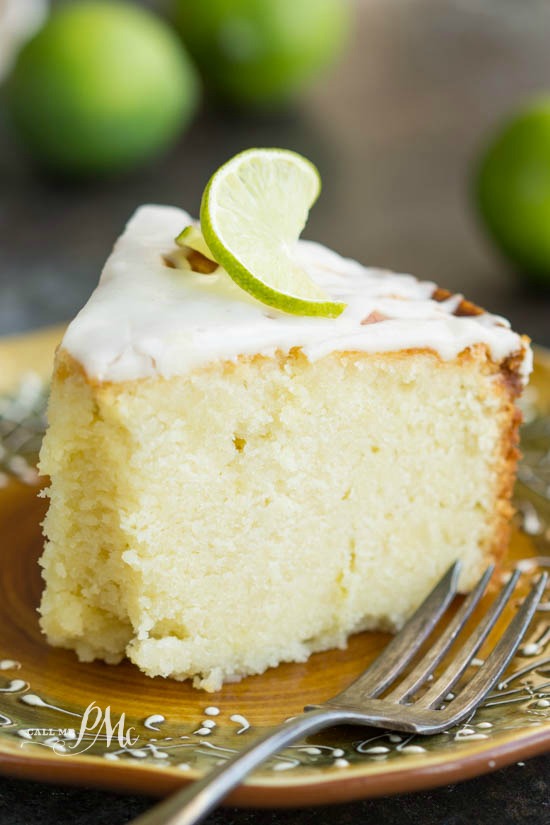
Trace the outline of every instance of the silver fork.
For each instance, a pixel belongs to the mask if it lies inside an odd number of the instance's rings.
[[[546,586],[547,576],[542,574],[527,596],[495,646],[472,678],[451,698],[443,702],[469,666],[512,596],[521,572],[516,571],[495,599],[480,622],[456,653],[452,661],[436,679],[429,680],[435,669],[448,652],[484,593],[494,569],[489,568],[463,603],[442,634],[407,675],[382,698],[377,698],[395,683],[446,612],[456,592],[460,563],[456,561],[402,629],[386,647],[381,655],[346,689],[321,705],[307,705],[304,713],[271,730],[197,782],[177,793],[133,821],[133,825],[194,825],[200,821],[258,765],[298,739],[334,725],[347,724],[379,727],[419,734],[435,734],[459,722],[471,713],[494,686],[513,656],[528,627]],[[410,700],[427,682],[430,687],[415,701]]]

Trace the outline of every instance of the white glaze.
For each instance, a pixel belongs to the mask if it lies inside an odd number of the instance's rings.
[[[535,643],[529,643],[520,648],[520,654],[524,656],[532,656],[537,655],[540,651],[540,646]]]
[[[48,708],[76,717],[81,718],[81,714],[75,713],[58,706],[48,703],[41,699],[37,694],[28,693],[18,698],[20,699],[18,700],[32,707]]]
[[[206,275],[169,268],[162,258],[175,250],[174,238],[191,219],[186,212],[171,206],[143,206],[134,214],[105,266],[97,289],[67,330],[62,346],[82,364],[89,377],[102,381],[122,381],[157,375],[169,378],[217,360],[235,360],[239,355],[270,354],[299,346],[312,362],[334,351],[386,352],[412,348],[429,348],[448,361],[476,343],[486,343],[494,361],[499,362],[515,352],[524,351],[522,377],[526,380],[531,368],[531,353],[505,320],[487,313],[471,317],[457,317],[452,314],[461,297],[454,296],[440,303],[430,299],[436,284],[404,275],[366,268],[313,242],[299,241],[296,247],[296,262],[334,299],[348,304],[340,318],[298,317],[266,307],[238,287],[221,267],[215,274]],[[380,322],[361,324],[372,313],[386,317]]]
[[[154,731],[159,731],[160,729],[158,726],[166,721],[164,716],[160,714],[151,714],[143,721],[144,727]]]
[[[242,715],[237,713],[230,716],[230,720],[241,726],[237,731],[237,734],[241,734],[245,732],[250,728],[250,724],[246,718]]]
[[[16,679],[9,682],[9,684],[5,687],[0,688],[0,693],[14,693],[19,692],[27,688],[28,684],[25,680]]]

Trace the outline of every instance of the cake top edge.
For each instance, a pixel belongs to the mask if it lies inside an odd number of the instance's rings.
[[[97,381],[116,382],[152,376],[173,377],[217,360],[232,360],[244,355],[268,355],[298,347],[312,361],[336,351],[390,352],[411,349],[429,349],[447,361],[477,344],[484,344],[494,362],[501,363],[512,358],[522,383],[526,382],[533,363],[528,340],[511,330],[508,320],[486,312],[463,298],[413,276],[366,267],[313,241],[299,240],[294,250],[296,263],[333,299],[347,304],[339,318],[293,316],[263,304],[239,288],[221,268],[207,274],[170,266],[170,257],[176,249],[175,238],[193,218],[183,210],[174,206],[144,205],[133,214],[104,266],[97,289],[67,329],[61,346],[80,363],[89,377]]]

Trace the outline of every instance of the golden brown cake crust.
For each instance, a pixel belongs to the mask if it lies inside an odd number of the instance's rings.
[[[519,443],[519,429],[522,419],[521,412],[514,402],[518,394],[517,385],[514,381],[510,381],[509,374],[505,368],[501,370],[501,381],[503,400],[505,406],[507,425],[503,428],[497,465],[497,485],[494,536],[494,545],[490,552],[490,557],[499,569],[501,567],[505,557],[510,539],[511,521],[514,511],[512,503],[512,495],[515,481],[517,464],[520,454],[518,447]]]

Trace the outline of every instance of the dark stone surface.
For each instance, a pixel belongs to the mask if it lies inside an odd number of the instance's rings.
[[[223,808],[213,813],[205,822],[209,825],[320,825],[324,824],[355,825],[362,822],[371,825],[498,825],[548,825],[550,821],[550,756],[544,756],[466,783],[448,786],[438,790],[384,799],[305,809],[271,810]],[[0,779],[0,825],[113,825],[122,825],[147,810],[153,802],[142,797],[123,796],[86,789],[77,789],[4,779]]]
[[[96,281],[102,263],[128,215],[144,201],[180,204],[196,214],[203,185],[212,170],[236,151],[252,145],[280,145],[303,152],[321,168],[325,190],[311,217],[306,234],[367,263],[408,271],[436,281],[507,317],[536,341],[550,346],[550,297],[528,293],[490,248],[478,227],[470,196],[473,162],[487,134],[502,115],[527,96],[550,86],[550,6],[541,0],[393,0],[362,3],[350,50],[335,72],[320,82],[297,109],[271,119],[243,118],[205,111],[171,153],[144,170],[119,179],[78,185],[51,181],[33,172],[9,134],[0,111],[0,334],[20,331],[68,319],[82,305]],[[395,823],[399,825],[550,824],[550,757],[542,757],[466,783],[415,795],[299,811],[220,811],[207,820],[214,825],[250,825],[254,823]],[[4,825],[123,824],[151,805],[146,799],[4,779],[0,780],[0,823]]]

